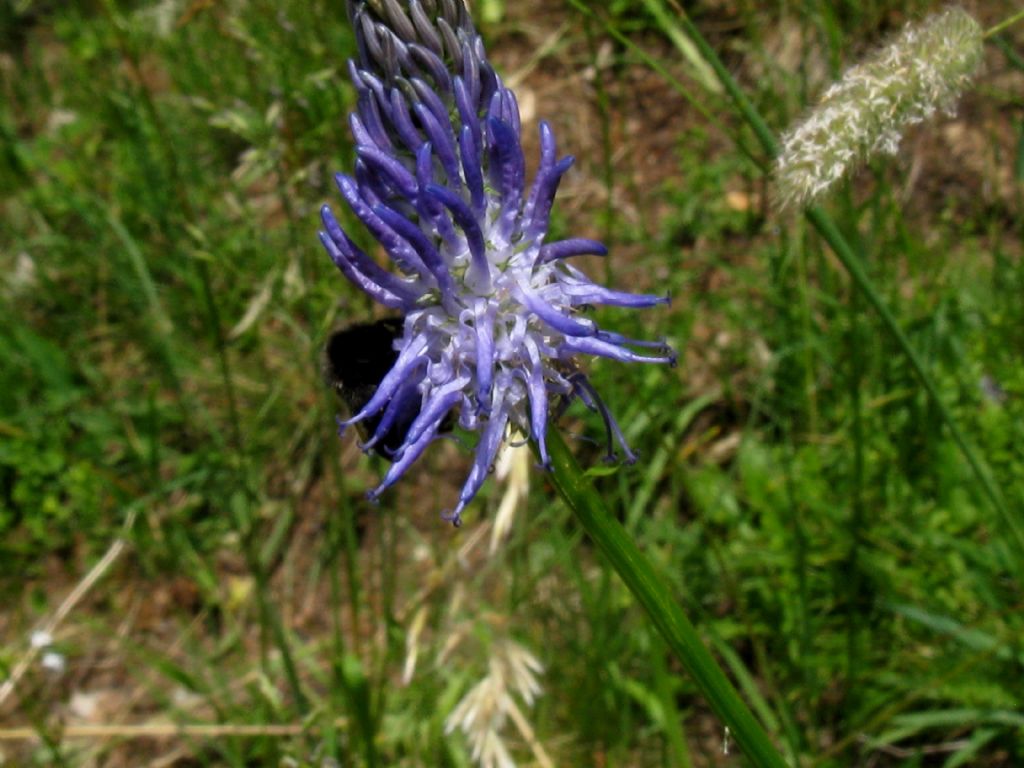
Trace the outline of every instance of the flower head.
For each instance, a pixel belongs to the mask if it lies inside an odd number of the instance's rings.
[[[896,154],[903,130],[928,118],[938,109],[951,114],[960,95],[982,63],[982,29],[962,8],[952,7],[918,24],[907,25],[893,41],[847,71],[841,80],[827,89],[818,104],[801,123],[783,137],[783,147],[775,168],[781,207],[810,205],[853,167],[877,152]]]
[[[613,435],[630,461],[634,458],[619,429],[576,362],[583,353],[627,361],[671,363],[676,359],[664,343],[633,340],[599,328],[582,310],[600,304],[639,308],[668,302],[667,297],[619,292],[595,284],[566,260],[575,255],[607,253],[602,244],[582,237],[547,242],[550,213],[559,182],[574,160],[558,157],[551,126],[540,123],[540,165],[531,184],[526,183],[517,98],[494,71],[462,0],[349,0],[349,10],[360,53],[349,69],[359,100],[350,122],[356,148],[355,175],[337,175],[338,188],[351,209],[384,249],[397,270],[385,270],[354,244],[325,205],[320,239],[342,274],[378,302],[404,315],[403,333],[395,341],[396,361],[364,406],[340,426],[366,421],[377,426],[363,449],[375,448],[396,424],[409,423],[400,446],[389,455],[393,462],[372,497],[394,484],[454,417],[461,428],[478,433],[474,462],[450,518],[454,523],[482,485],[511,427],[536,440],[542,463],[549,464],[545,442],[551,399],[580,397],[586,406],[603,414],[611,456]]]

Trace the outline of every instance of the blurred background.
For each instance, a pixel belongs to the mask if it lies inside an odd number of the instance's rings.
[[[360,244],[373,248],[333,189],[333,173],[352,170],[346,61],[354,50],[342,0],[0,0],[0,765],[18,766],[472,766],[474,743],[526,766],[742,766],[744,761],[630,596],[582,535],[527,452],[487,485],[457,530],[442,522],[470,462],[456,443],[440,442],[378,506],[363,498],[387,466],[335,434],[336,402],[320,381],[320,349],[331,330],[381,314],[338,273],[317,242],[319,206],[329,201]],[[632,468],[601,464],[601,420],[576,404],[560,423],[611,508],[671,582],[674,592],[789,760],[798,766],[1011,766],[1024,764],[1024,571],[999,522],[899,351],[828,251],[798,217],[776,214],[752,138],[685,46],[668,0],[476,0],[474,13],[494,64],[519,94],[529,168],[536,167],[536,122],[546,118],[577,163],[560,190],[555,235],[602,238],[612,255],[580,266],[617,288],[673,292],[671,309],[600,312],[602,324],[634,337],[667,337],[681,353],[677,369],[593,362],[592,379],[642,457]],[[828,203],[1016,512],[1024,499],[1024,271],[1020,243],[1024,163],[1024,26],[989,40],[984,72],[958,109],[907,134],[899,154],[864,169]],[[710,0],[685,7],[779,132],[847,65],[937,3]],[[1016,11],[1013,2],[968,3],[985,28]],[[449,718],[467,700],[495,717]]]

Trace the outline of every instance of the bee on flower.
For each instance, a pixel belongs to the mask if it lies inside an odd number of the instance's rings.
[[[598,304],[640,309],[669,302],[666,296],[625,293],[596,284],[569,261],[576,255],[608,253],[602,243],[583,238],[548,240],[551,209],[560,182],[574,158],[559,157],[552,128],[540,123],[540,163],[532,182],[527,184],[518,103],[489,62],[482,41],[462,0],[350,0],[348,7],[359,51],[349,70],[359,101],[350,121],[356,152],[354,175],[337,175],[337,186],[350,209],[383,248],[395,269],[385,269],[355,245],[326,205],[322,210],[321,242],[343,275],[377,302],[401,315],[384,374],[339,428],[361,423],[368,437],[362,448],[382,452],[392,463],[371,498],[393,485],[452,422],[477,436],[474,459],[455,508],[444,516],[456,524],[482,485],[502,444],[515,429],[535,441],[542,465],[549,465],[545,439],[554,401],[567,402],[577,397],[604,418],[610,458],[617,442],[628,462],[636,459],[617,424],[578,364],[583,356],[599,356],[627,362],[675,363],[675,356],[662,341],[637,340],[601,328],[582,311]],[[337,354],[331,367],[345,368],[344,354]]]

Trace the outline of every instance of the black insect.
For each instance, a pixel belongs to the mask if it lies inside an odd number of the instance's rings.
[[[384,318],[371,323],[352,325],[334,332],[326,342],[323,366],[323,374],[326,383],[335,390],[351,416],[364,407],[374,394],[383,378],[393,366],[399,353],[393,347],[393,341],[402,335],[404,318]],[[409,428],[419,412],[419,404],[413,403],[395,421],[372,449],[380,455],[391,460],[402,445]],[[382,414],[378,414],[355,424],[362,438],[367,441],[376,431]]]

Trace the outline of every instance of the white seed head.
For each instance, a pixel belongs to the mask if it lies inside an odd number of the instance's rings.
[[[48,672],[58,675],[64,672],[67,664],[66,659],[63,655],[55,651],[46,651],[42,656],[40,662],[41,667]]]
[[[522,646],[510,640],[505,640],[497,651],[496,657],[504,667],[502,672],[508,683],[523,699],[531,707],[535,699],[543,691],[536,676],[543,672],[543,666],[529,651]]]
[[[487,673],[458,703],[446,720],[445,733],[451,733],[458,727],[470,742],[472,759],[483,768],[516,768],[503,740],[502,732],[507,720],[517,709],[512,693],[517,693],[527,705],[531,706],[542,690],[536,676],[544,670],[539,661],[523,647],[509,640],[495,642],[491,649]]]
[[[849,171],[875,153],[895,154],[905,128],[930,118],[937,111],[953,114],[957,100],[982,64],[983,38],[981,26],[961,8],[951,7],[917,24],[907,25],[893,41],[847,71],[841,80],[828,88],[804,120],[782,137],[782,151],[776,163],[777,198],[780,208],[802,208],[812,204]]]
[[[30,644],[33,649],[44,649],[54,644],[54,640],[52,635],[50,632],[43,630],[34,630],[30,636]]]

